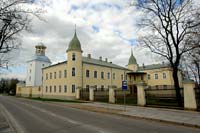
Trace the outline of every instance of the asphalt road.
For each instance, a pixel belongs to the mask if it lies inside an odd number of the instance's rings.
[[[113,115],[92,112],[71,108],[66,106],[53,104],[45,102],[41,102],[32,100],[7,96],[0,96],[0,102],[1,106],[5,109],[10,116],[16,128],[21,133],[81,133],[161,133],[159,132],[166,133],[199,133],[200,129],[181,126],[156,122],[145,120],[136,119]]]

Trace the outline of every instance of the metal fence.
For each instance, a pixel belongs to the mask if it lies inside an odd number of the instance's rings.
[[[107,88],[101,89],[103,88],[98,88],[94,90],[94,101],[103,102],[109,102],[109,90]]]
[[[181,108],[184,106],[181,106],[180,107],[176,98],[176,90],[172,88],[171,89],[167,88],[169,89],[157,89],[147,88],[146,90],[145,88],[146,99],[146,103],[147,105],[162,106],[167,106],[173,108]],[[181,89],[181,99],[182,105],[183,105],[183,89]]]
[[[85,88],[84,88],[80,90],[80,99],[83,100],[89,100],[89,90]]]
[[[115,103],[120,104],[124,104],[124,100],[125,100],[125,104],[132,105],[136,105],[137,103],[137,93],[131,94],[131,92],[132,91],[128,90],[125,91],[121,89],[117,89],[116,91],[115,89]]]

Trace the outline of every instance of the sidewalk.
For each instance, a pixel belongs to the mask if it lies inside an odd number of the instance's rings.
[[[78,105],[85,107],[83,106],[86,106],[92,108],[92,107],[97,108],[101,108],[109,110],[119,110],[114,113],[115,114],[132,117],[139,118],[147,119],[152,120],[165,122],[172,123],[176,124],[189,126],[196,127],[200,128],[200,112],[191,111],[181,110],[170,109],[156,108],[147,107],[133,106],[126,106],[126,110],[124,110],[124,105],[109,104],[105,103],[94,102],[92,103],[82,103]]]

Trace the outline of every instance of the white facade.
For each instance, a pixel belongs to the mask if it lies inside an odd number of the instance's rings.
[[[40,44],[36,46],[36,51],[35,55],[31,58],[32,59],[28,61],[27,71],[26,80],[26,86],[41,86],[42,84],[43,79],[42,74],[42,68],[47,67],[51,65],[51,63],[48,57],[45,56],[45,51],[46,47],[42,44]]]
[[[35,61],[28,62],[27,70],[26,85],[27,86],[41,86],[42,84],[42,79],[43,81],[42,76],[42,68],[46,67],[50,65],[51,65],[51,63],[45,62],[34,60]]]

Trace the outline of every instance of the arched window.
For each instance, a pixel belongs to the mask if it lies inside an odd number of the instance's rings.
[[[76,60],[76,56],[74,52],[72,55],[72,61],[75,61]]]
[[[75,76],[75,68],[73,66],[72,71],[72,76]]]
[[[89,70],[86,70],[86,77],[90,78],[89,77]]]

